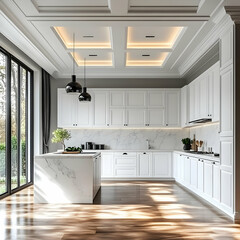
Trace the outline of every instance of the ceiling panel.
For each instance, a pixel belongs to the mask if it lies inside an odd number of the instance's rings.
[[[79,27],[76,26],[72,27],[54,27],[54,29],[62,41],[65,47],[69,49],[73,47],[73,34],[75,34],[75,48],[106,48],[111,48],[112,43],[111,45],[110,27]]]
[[[143,66],[152,67],[161,67],[166,59],[169,53],[167,52],[155,52],[157,51],[149,53],[133,52],[127,52],[126,55],[126,66],[132,66],[139,67]]]
[[[179,6],[198,6],[200,0],[160,0],[162,1],[156,0],[147,0],[149,1],[143,0],[129,0],[129,5],[132,6],[174,6],[172,7]]]
[[[127,48],[160,48],[158,49],[165,48],[172,48],[174,45],[177,39],[184,28],[182,27],[154,27],[148,26],[150,27],[128,27],[127,40]]]
[[[86,66],[92,66],[101,67],[99,66],[109,67],[113,66],[113,53],[104,51],[105,52],[99,52],[97,53],[93,51],[81,52],[80,53],[79,51],[74,54],[75,63],[76,62],[78,66],[83,66],[84,64],[84,57],[86,60]],[[73,52],[70,52],[71,56],[73,56]]]

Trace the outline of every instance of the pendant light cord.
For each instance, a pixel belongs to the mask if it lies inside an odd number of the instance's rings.
[[[84,58],[84,87],[86,87],[86,58]]]
[[[75,62],[74,64],[75,58],[75,33],[73,33],[73,75],[75,75]]]

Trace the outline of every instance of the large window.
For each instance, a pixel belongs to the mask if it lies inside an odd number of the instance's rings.
[[[8,195],[32,183],[32,167],[33,149],[32,140],[33,136],[32,131],[32,120],[33,116],[32,111],[32,100],[33,72],[26,66],[7,52],[0,48],[0,197],[3,196]]]

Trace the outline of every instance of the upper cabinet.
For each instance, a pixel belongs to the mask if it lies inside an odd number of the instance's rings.
[[[187,85],[185,86],[181,89],[181,109],[180,107],[181,115],[181,127],[183,127],[183,128],[188,126],[189,122],[189,86]]]
[[[180,89],[130,89],[132,90],[124,89],[87,89],[91,92],[92,100],[90,103],[80,103],[78,100],[78,94],[67,94],[64,89],[58,89],[58,127],[105,127],[123,128],[130,127],[180,127]]]
[[[220,69],[220,65],[218,61],[216,64],[215,64],[202,74],[193,81],[188,85],[189,89],[189,122],[199,119],[204,118],[210,118],[214,122],[220,121],[220,74],[219,76]],[[186,91],[182,89],[182,94],[181,98],[186,99]],[[186,104],[186,102],[182,102],[182,104]],[[182,110],[184,107],[182,105]],[[183,127],[183,122],[182,125]]]
[[[166,90],[166,112],[166,126],[169,127],[176,127],[180,126],[180,91],[179,89],[177,90]]]
[[[66,128],[81,127],[88,127],[92,126],[92,102],[82,103],[84,102],[79,102],[78,97],[79,94],[74,93],[70,94],[66,93],[65,89],[58,89],[58,127]]]

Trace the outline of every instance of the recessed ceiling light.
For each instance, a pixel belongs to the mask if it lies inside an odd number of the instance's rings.
[[[95,36],[90,35],[87,35],[83,36],[83,38],[93,38]]]
[[[153,35],[146,35],[145,38],[155,38],[155,36]]]
[[[99,56],[96,54],[91,54],[88,56],[92,57]]]
[[[141,56],[146,57],[151,56],[148,54],[144,54]]]

